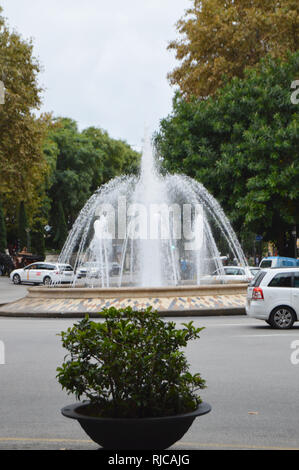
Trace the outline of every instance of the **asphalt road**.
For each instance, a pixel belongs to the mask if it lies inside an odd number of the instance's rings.
[[[0,305],[16,301],[26,296],[27,294],[27,288],[31,286],[29,285],[19,285],[15,286],[12,282],[9,277],[2,277],[1,275],[0,280]]]
[[[208,317],[192,319],[196,325],[206,327],[199,340],[188,346],[187,355],[193,372],[199,371],[206,380],[208,388],[201,393],[203,399],[214,407],[211,413],[196,420],[187,434],[172,449],[272,449],[299,448],[299,365],[291,364],[291,343],[299,338],[299,327],[286,331],[271,330],[266,324],[244,317]],[[57,366],[61,364],[65,353],[56,334],[73,324],[73,320],[57,319],[16,319],[0,318],[0,339],[5,345],[5,365],[0,365],[0,449],[97,449],[97,445],[91,442],[77,422],[64,418],[60,413],[61,408],[75,400],[62,391],[55,378]],[[189,319],[175,318],[177,324]]]

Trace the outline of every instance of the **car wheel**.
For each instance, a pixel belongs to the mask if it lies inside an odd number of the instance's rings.
[[[293,325],[296,319],[294,311],[289,307],[285,306],[281,306],[274,309],[271,314],[269,319],[269,323],[273,328],[280,329],[290,329]]]
[[[21,284],[21,279],[19,275],[20,274],[15,274],[13,277],[13,282],[16,286],[17,285]]]
[[[48,286],[52,284],[52,281],[50,277],[48,276],[46,276],[43,280],[43,284],[47,286]]]

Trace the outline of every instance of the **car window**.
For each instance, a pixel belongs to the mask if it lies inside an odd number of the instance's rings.
[[[31,265],[27,266],[23,269],[25,270],[26,270],[26,271],[31,269]]]
[[[55,265],[50,264],[46,264],[44,268],[46,270],[53,270],[57,269]]]
[[[272,260],[265,260],[261,262],[260,267],[263,268],[270,268],[272,265]]]
[[[254,276],[256,276],[259,272],[260,274],[260,270],[252,269],[250,269],[251,274]]]
[[[55,266],[54,265],[46,264],[38,264],[37,267],[38,270],[54,270],[55,268]]]
[[[283,260],[282,262],[282,266],[284,267],[288,267],[293,266],[293,263],[291,261],[287,260]]]
[[[225,268],[225,270],[224,270],[226,275],[237,275],[239,271],[237,268]]]
[[[294,286],[295,288],[299,288],[299,272],[295,272],[294,281]]]
[[[263,279],[267,273],[267,271],[260,271],[251,282],[250,285],[250,287],[259,287]]]
[[[62,269],[60,270],[67,271],[73,271],[73,268],[69,265],[63,265],[59,267]]]
[[[47,266],[43,264],[38,264],[36,268],[36,269],[40,270],[44,270],[48,268],[45,267]]]
[[[292,273],[280,273],[275,275],[268,285],[268,287],[292,287]]]
[[[32,264],[34,265],[31,265],[25,268],[26,270],[30,270],[37,269],[37,264]]]

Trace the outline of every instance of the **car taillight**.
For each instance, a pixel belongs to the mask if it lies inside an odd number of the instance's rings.
[[[255,287],[253,290],[252,295],[252,299],[255,300],[264,300],[263,290],[260,288],[259,287]]]

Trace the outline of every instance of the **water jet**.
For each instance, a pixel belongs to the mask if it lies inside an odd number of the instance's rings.
[[[224,284],[212,285],[214,271],[223,272],[223,261],[229,259],[249,271],[245,256],[235,233],[221,206],[202,184],[184,174],[165,174],[160,169],[149,139],[145,139],[141,162],[140,174],[136,176],[120,176],[103,185],[88,201],[81,211],[67,239],[59,258],[59,263],[72,264],[77,273],[84,266],[85,277],[76,276],[71,286],[67,288],[60,286],[30,288],[27,298],[13,304],[0,308],[0,315],[67,316],[76,317],[88,313],[94,317],[101,310],[110,306],[121,307],[131,305],[133,309],[147,308],[150,304],[164,316],[183,315],[232,314],[245,313],[246,283],[235,285]]]

